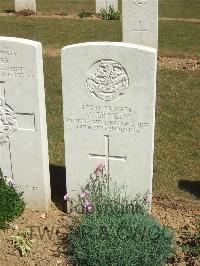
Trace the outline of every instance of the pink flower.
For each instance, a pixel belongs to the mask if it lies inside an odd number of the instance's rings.
[[[87,198],[87,196],[88,196],[86,192],[82,191],[84,192],[81,192],[79,196],[80,196],[81,199]]]
[[[105,164],[104,166],[102,163],[98,165],[94,172],[94,174],[97,174],[98,172],[102,173],[105,168]]]
[[[69,199],[69,195],[67,194],[65,194],[64,197],[64,201],[67,201]]]
[[[91,202],[86,202],[84,205],[85,208],[87,212],[91,212],[93,208],[93,206]]]

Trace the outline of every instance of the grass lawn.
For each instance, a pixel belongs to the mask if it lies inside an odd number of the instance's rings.
[[[36,0],[37,8],[37,12],[44,14],[74,14],[84,10],[95,13],[95,0]],[[159,16],[162,17],[187,18],[200,18],[200,0],[159,0]],[[14,10],[14,0],[0,0],[0,13],[4,10]],[[119,6],[121,11],[121,0],[119,0]]]
[[[42,42],[44,48],[54,48],[59,49],[69,44],[90,41],[122,41],[122,27],[120,21],[95,21],[83,20],[47,18],[15,17],[5,16],[7,17],[0,17],[0,22],[1,26],[0,31],[0,35],[21,37],[36,40]],[[159,26],[159,55],[190,56],[200,56],[199,40],[200,38],[200,23],[194,23],[175,21],[160,21]]]
[[[57,14],[61,13],[74,14],[79,12],[83,10],[86,10],[90,12],[95,13],[95,0],[36,0],[37,12],[44,14]],[[14,0],[2,0],[0,3],[0,10],[14,10]]]
[[[159,17],[164,17],[183,18],[200,18],[200,1],[198,0],[158,0],[159,2]]]
[[[190,71],[186,72],[182,71],[177,71],[164,70],[158,71],[157,88],[156,122],[155,143],[154,183],[154,192],[169,192],[176,193],[177,195],[184,195],[183,191],[179,189],[181,182],[189,181],[191,185],[199,180],[200,172],[199,162],[200,160],[200,150],[199,144],[200,134],[199,130],[200,126],[199,113],[200,105],[198,100],[200,84],[199,71]]]
[[[159,24],[159,46],[158,44],[159,50],[159,55],[182,56],[192,56],[199,57],[200,55],[200,23],[192,23],[180,21],[160,21]]]

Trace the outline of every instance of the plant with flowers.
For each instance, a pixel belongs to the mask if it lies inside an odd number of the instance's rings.
[[[148,206],[147,195],[141,197],[139,194],[135,199],[131,199],[126,193],[126,186],[118,187],[116,183],[112,182],[110,175],[106,170],[105,165],[101,164],[96,167],[96,168],[92,174],[91,174],[89,179],[85,187],[83,187],[79,196],[79,211],[81,206],[82,212],[87,213],[95,212],[99,214],[104,213],[118,213],[118,214],[126,212],[134,211],[138,209],[143,209],[145,210]]]
[[[5,178],[2,174],[0,169],[0,229],[3,229],[7,227],[9,222],[13,220],[23,212],[25,206],[24,202],[22,198],[22,193],[18,193],[15,188],[16,185],[14,180],[10,180]]]
[[[67,234],[68,248],[68,254],[71,259],[73,265],[111,265],[137,265],[135,266],[163,265],[167,258],[171,255],[173,239],[171,231],[157,223],[154,218],[149,215],[147,211],[148,203],[146,194],[144,197],[138,196],[134,199],[126,195],[126,186],[118,187],[111,179],[109,173],[106,172],[105,166],[100,164],[90,176],[87,184],[82,190],[79,196],[79,201],[83,214],[80,219],[75,221],[70,228],[70,232]]]

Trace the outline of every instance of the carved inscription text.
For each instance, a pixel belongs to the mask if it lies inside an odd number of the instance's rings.
[[[65,122],[79,130],[97,131],[108,132],[131,133],[139,133],[142,129],[147,128],[150,126],[148,122],[144,121],[137,121],[135,114],[135,111],[131,108],[127,106],[114,106],[116,107],[106,105],[104,106],[85,104],[80,108],[79,115],[71,117],[67,117]]]

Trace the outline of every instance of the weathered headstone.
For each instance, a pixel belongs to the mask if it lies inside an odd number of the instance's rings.
[[[11,180],[14,179],[18,190],[24,192],[24,197],[27,207],[34,209],[47,209],[50,199],[50,185],[49,170],[48,149],[46,120],[45,99],[43,73],[42,48],[40,43],[28,40],[9,37],[0,37],[0,166],[4,175]]]
[[[109,6],[112,6],[117,12],[118,8],[118,0],[96,0],[96,12],[97,14],[101,12],[100,11],[101,9],[105,9],[108,10]]]
[[[136,45],[121,43],[106,43],[89,43],[72,45],[62,48],[62,82],[64,111],[65,147],[67,182],[67,188],[69,195],[80,192],[80,188],[85,185],[90,175],[97,165],[101,163],[105,164],[107,170],[111,173],[111,178],[121,185],[125,182],[129,191],[134,198],[138,193],[144,194],[149,192],[149,198],[151,198],[153,167],[154,129],[155,104],[156,86],[156,49]]]
[[[158,0],[123,0],[122,3],[123,30],[123,41],[126,42],[138,44],[147,46],[157,48],[158,38]]]
[[[34,12],[35,14],[36,12],[36,0],[15,0],[15,12],[19,12],[23,10],[30,10]]]

